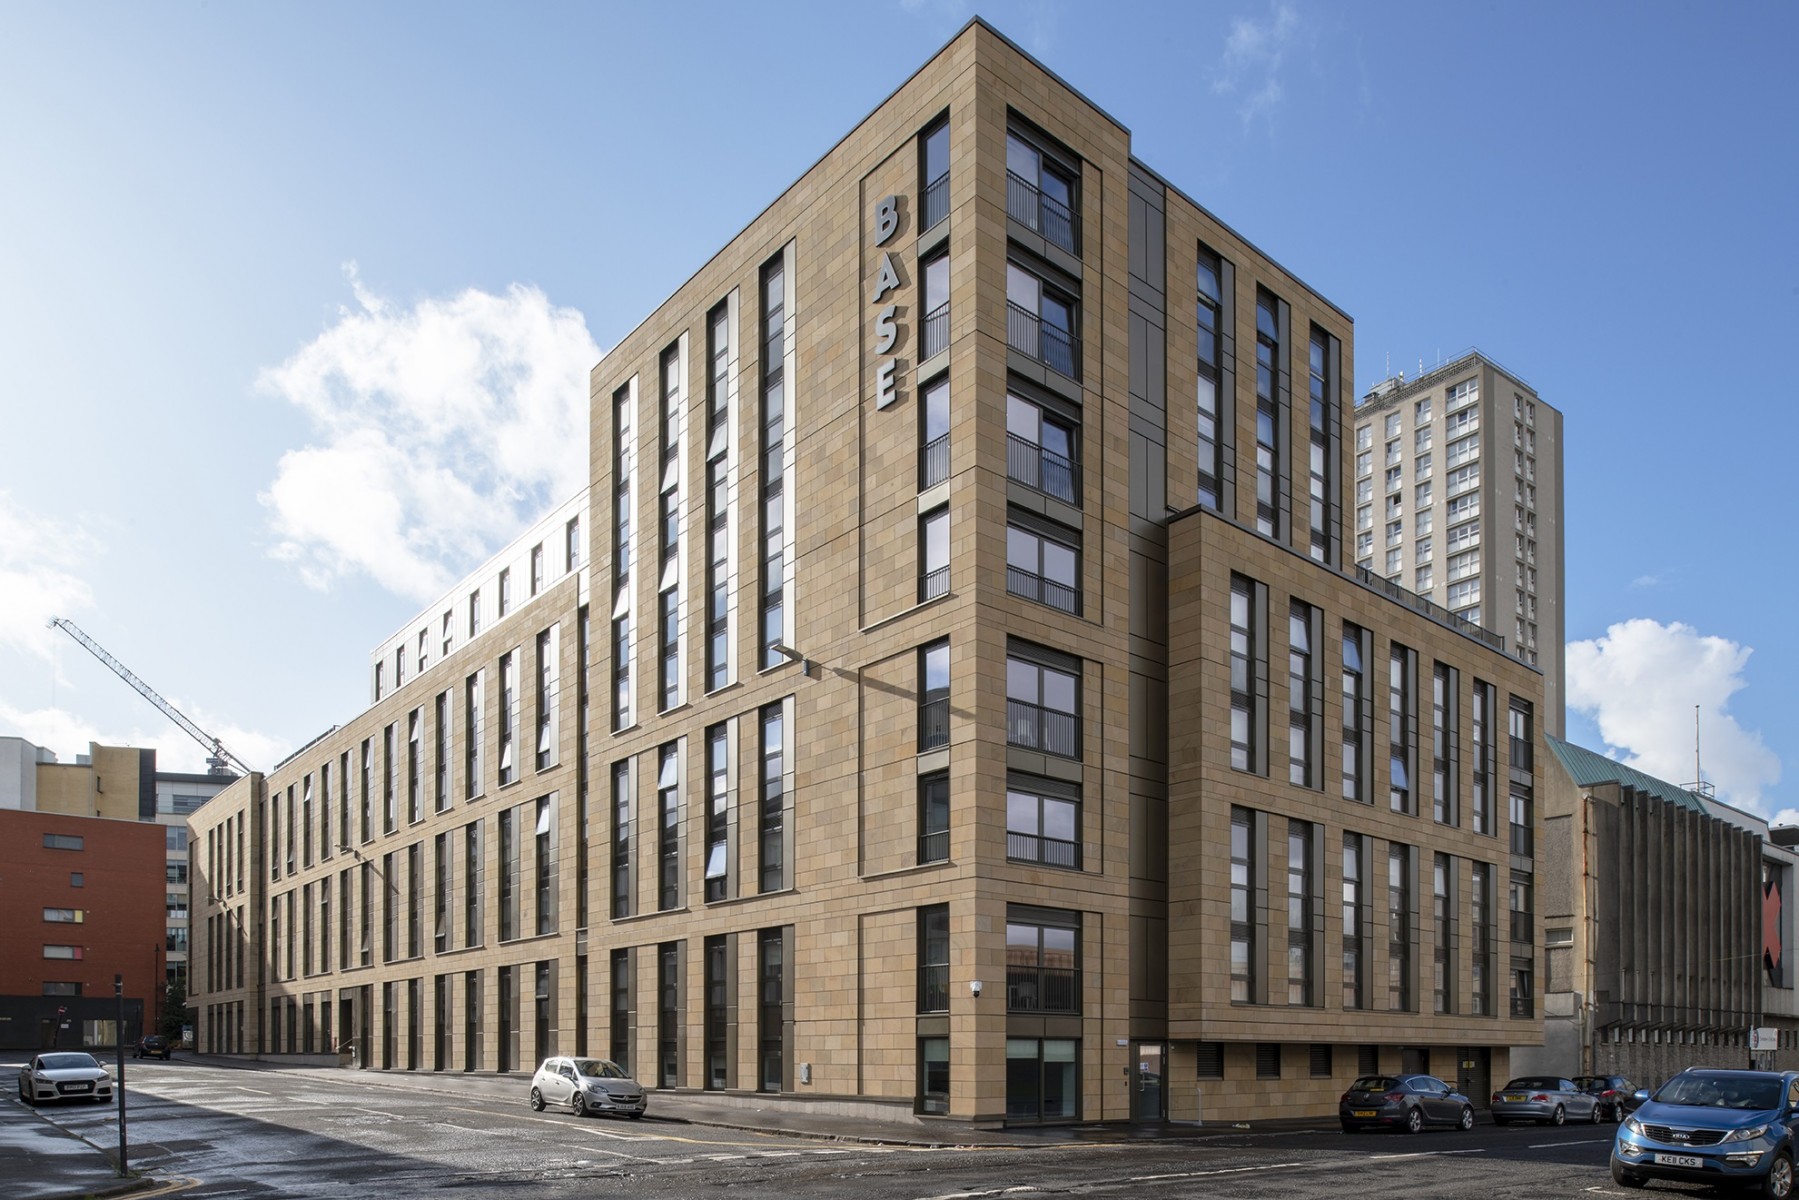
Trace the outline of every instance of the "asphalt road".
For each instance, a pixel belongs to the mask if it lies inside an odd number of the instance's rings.
[[[131,1064],[129,1123],[132,1163],[191,1197],[479,1197],[703,1196],[718,1193],[753,1200],[855,1195],[858,1200],[957,1200],[1033,1194],[1134,1198],[1324,1196],[1546,1200],[1641,1193],[1615,1188],[1606,1168],[1611,1126],[1574,1126],[1557,1129],[1480,1126],[1470,1132],[1346,1136],[1335,1130],[1219,1134],[1113,1144],[1057,1143],[1006,1149],[915,1148],[789,1138],[673,1122],[582,1119],[553,1111],[534,1113],[518,1102],[468,1096],[447,1078],[440,1094],[366,1084],[353,1071],[325,1077],[270,1071],[242,1072],[176,1061]],[[117,1142],[112,1108],[46,1106],[43,1115],[105,1146]],[[1701,1192],[1657,1184],[1650,1195]]]

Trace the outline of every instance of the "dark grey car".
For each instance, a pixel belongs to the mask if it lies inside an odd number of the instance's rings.
[[[1470,1100],[1433,1075],[1395,1075],[1358,1077],[1340,1099],[1339,1111],[1341,1127],[1346,1134],[1369,1128],[1384,1128],[1419,1133],[1428,1125],[1443,1125],[1467,1129],[1474,1125],[1474,1113]]]

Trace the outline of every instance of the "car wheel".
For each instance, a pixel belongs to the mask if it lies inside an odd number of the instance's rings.
[[[541,1091],[537,1088],[533,1087],[530,1092],[529,1103],[532,1110],[540,1112],[544,1110],[545,1104]]]
[[[1794,1186],[1794,1169],[1792,1160],[1788,1151],[1782,1150],[1776,1153],[1761,1184],[1760,1194],[1772,1200],[1787,1200],[1792,1195]]]
[[[578,1117],[584,1117],[589,1115],[590,1111],[585,1096],[581,1091],[577,1090],[573,1094],[571,1100],[571,1108],[574,1115]]]
[[[1424,1125],[1424,1119],[1421,1109],[1413,1106],[1407,1113],[1405,1127],[1406,1133],[1415,1134],[1422,1132]]]
[[[1565,1124],[1566,1118],[1565,1108],[1559,1103],[1555,1108],[1551,1116],[1547,1119],[1547,1123],[1553,1126],[1561,1126]]]
[[[1611,1165],[1611,1171],[1614,1181],[1622,1187],[1636,1189],[1645,1187],[1646,1182],[1644,1178],[1624,1169],[1621,1164],[1614,1160]]]
[[[1471,1130],[1475,1123],[1474,1111],[1471,1106],[1464,1105],[1462,1109],[1458,1124],[1460,1129],[1464,1131]]]
[[[1591,1124],[1599,1124],[1601,1120],[1601,1106],[1595,1103],[1591,1111],[1589,1119]]]

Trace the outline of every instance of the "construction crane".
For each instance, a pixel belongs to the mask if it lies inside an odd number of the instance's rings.
[[[53,617],[48,625],[63,630],[149,701],[210,753],[207,759],[208,775],[230,777],[232,765],[247,775],[252,769],[226,749],[218,738],[202,729],[172,705],[72,622],[66,619]]]

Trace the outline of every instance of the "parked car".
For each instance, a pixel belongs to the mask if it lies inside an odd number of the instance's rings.
[[[1468,1098],[1433,1076],[1412,1074],[1408,1075],[1372,1075],[1357,1078],[1340,1099],[1339,1112],[1341,1127],[1346,1134],[1369,1128],[1397,1129],[1416,1134],[1431,1124],[1470,1129],[1474,1123],[1474,1110]]]
[[[83,1052],[44,1052],[35,1056],[19,1070],[18,1083],[21,1101],[33,1105],[47,1101],[64,1100],[109,1101],[112,1096],[112,1076],[91,1054]]]
[[[580,1057],[552,1057],[544,1060],[532,1078],[528,1101],[533,1110],[541,1111],[549,1104],[569,1107],[576,1116],[603,1113],[618,1113],[634,1119],[643,1116],[647,1103],[645,1089],[611,1060]]]
[[[1594,1095],[1598,1100],[1602,1113],[1602,1119],[1620,1122],[1637,1106],[1632,1097],[1637,1088],[1628,1078],[1620,1075],[1573,1076],[1572,1082],[1582,1091]]]
[[[1610,1162],[1613,1179],[1623,1187],[1641,1187],[1651,1178],[1712,1185],[1752,1184],[1761,1196],[1784,1200],[1794,1193],[1793,1127],[1799,1123],[1799,1073],[1691,1068],[1669,1079],[1654,1095],[1635,1093],[1644,1100],[1617,1130]]]
[[[1528,1076],[1512,1079],[1491,1096],[1491,1110],[1495,1124],[1502,1125],[1527,1120],[1559,1126],[1570,1120],[1597,1123],[1600,1119],[1600,1104],[1597,1096],[1580,1090],[1570,1078],[1556,1076]]]
[[[170,1041],[163,1035],[151,1034],[142,1036],[138,1041],[134,1053],[134,1058],[161,1058],[168,1061],[173,1055]]]

